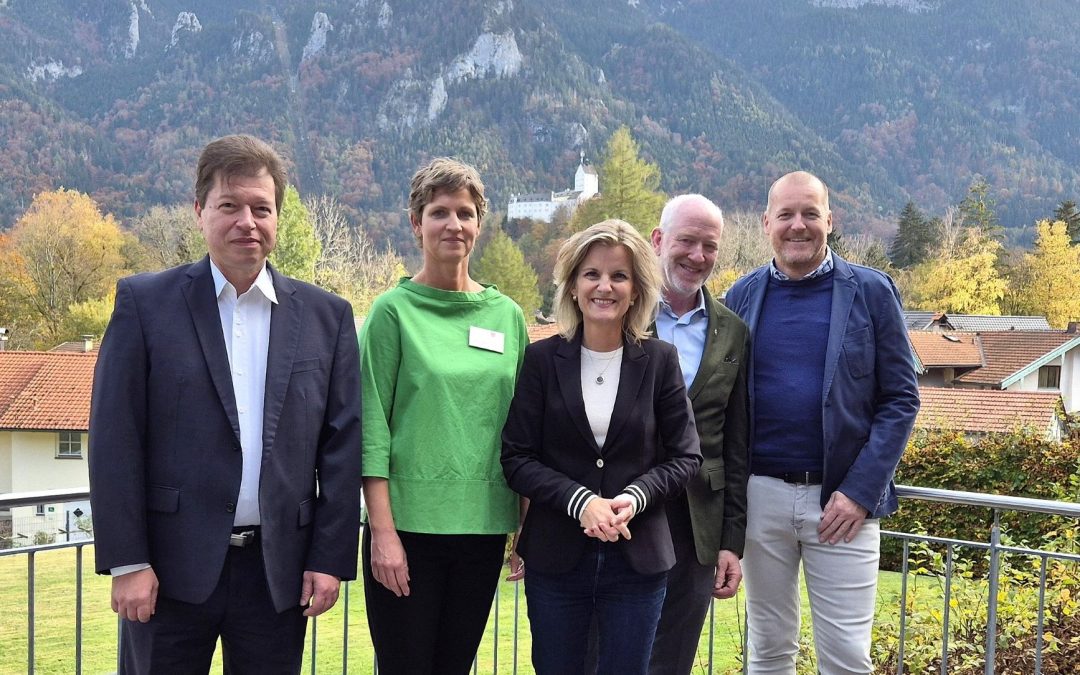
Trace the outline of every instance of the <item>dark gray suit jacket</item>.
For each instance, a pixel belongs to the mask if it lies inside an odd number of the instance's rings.
[[[89,461],[97,572],[144,561],[152,564],[164,596],[190,603],[205,602],[216,585],[225,560],[242,473],[238,415],[208,257],[199,262],[157,273],[136,275],[118,282],[114,312],[102,343],[95,373],[89,434]],[[346,301],[310,285],[270,271],[279,302],[272,307],[265,391],[263,454],[259,490],[262,549],[271,595],[278,612],[299,604],[303,570],[319,571],[346,579],[355,579],[360,506],[361,442],[358,349],[351,308]]]

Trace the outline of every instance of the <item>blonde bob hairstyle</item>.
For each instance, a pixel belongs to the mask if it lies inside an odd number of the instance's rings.
[[[610,219],[593,225],[569,238],[561,247],[558,253],[553,276],[557,287],[554,302],[554,313],[560,335],[569,341],[574,337],[582,323],[582,313],[572,295],[580,266],[592,246],[624,246],[630,254],[632,264],[633,300],[624,318],[623,333],[636,343],[648,338],[648,328],[654,323],[660,297],[661,279],[656,257],[651,246],[634,227],[621,220]]]

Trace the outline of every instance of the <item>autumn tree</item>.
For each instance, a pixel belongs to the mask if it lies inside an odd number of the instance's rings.
[[[925,261],[931,253],[937,242],[933,229],[933,225],[919,210],[913,202],[909,200],[899,215],[897,231],[889,247],[888,258],[895,267],[904,268],[919,264]]]
[[[485,247],[480,257],[473,265],[473,275],[479,282],[495,284],[501,292],[511,298],[520,306],[528,321],[531,322],[536,312],[540,307],[541,298],[538,288],[538,280],[536,272],[526,262],[523,254],[504,231],[498,229]]]
[[[319,242],[319,255],[314,264],[316,284],[349,300],[356,316],[365,316],[375,298],[395,285],[407,272],[402,260],[389,246],[381,250],[377,249],[366,235],[364,229],[350,223],[340,203],[328,196],[319,196],[305,203],[312,227]]]
[[[131,225],[132,230],[143,245],[151,262],[151,269],[166,269],[182,264],[196,261],[206,254],[205,242],[197,226],[195,213],[192,204],[177,204],[170,206],[153,206],[145,213],[134,220]]]
[[[911,307],[927,310],[966,314],[1000,315],[1008,284],[998,268],[997,262],[1003,248],[1000,243],[979,228],[966,228],[955,249],[944,248],[928,261],[908,270],[901,285]]]
[[[312,224],[310,214],[294,186],[287,185],[281,210],[278,218],[277,241],[275,248],[268,258],[278,271],[285,275],[309,282],[314,282],[316,275],[316,264],[321,254],[321,242]]]
[[[1029,314],[1045,316],[1052,327],[1065,328],[1071,320],[1080,319],[1080,296],[1077,292],[1080,287],[1080,248],[1071,246],[1065,221],[1043,221],[1036,224],[1036,237],[1034,250],[1024,256],[1024,262],[1017,281],[1017,305]]]
[[[572,226],[576,232],[592,224],[611,218],[618,218],[631,224],[647,237],[659,222],[659,217],[667,196],[658,190],[660,182],[659,167],[640,158],[638,146],[632,137],[628,128],[624,126],[615,131],[605,147],[604,158],[600,175],[600,195],[587,201],[578,208],[573,217]]]
[[[1061,202],[1055,210],[1053,221],[1061,221],[1065,223],[1067,231],[1071,244],[1075,245],[1080,244],[1080,211],[1074,201],[1066,200]]]
[[[0,257],[4,261],[5,293],[10,294],[7,303],[17,305],[21,313],[30,318],[27,327],[35,347],[51,347],[69,337],[64,332],[64,320],[72,305],[106,296],[126,270],[123,252],[125,237],[111,215],[102,215],[96,203],[84,193],[62,189],[38,194],[4,241]]]

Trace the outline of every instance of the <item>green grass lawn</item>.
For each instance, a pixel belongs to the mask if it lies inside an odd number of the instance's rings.
[[[76,550],[64,549],[35,554],[35,673],[67,674],[75,672],[76,599]],[[516,659],[517,673],[533,674],[529,659],[530,642],[523,587],[504,582],[499,586],[498,613],[489,622],[478,656],[478,673],[513,674]],[[88,545],[83,551],[83,672],[89,675],[115,672],[117,620],[109,607],[109,579],[93,574],[93,547]],[[0,557],[0,673],[19,673],[27,671],[28,555]],[[741,599],[714,603],[713,673],[737,673],[743,620]],[[304,673],[310,672],[310,640],[313,626],[316,634],[316,673],[339,673],[342,669],[345,604],[344,593],[334,608],[309,626],[309,645],[305,654]],[[353,582],[348,590],[348,673],[373,673],[373,652],[367,628],[362,582]],[[879,586],[879,616],[895,622],[899,603],[899,575],[883,572]],[[699,647],[700,666],[695,672],[705,673],[709,654],[707,629]],[[804,590],[804,627],[810,624]],[[214,672],[220,672],[220,659],[216,654]],[[494,641],[497,617],[498,641]]]

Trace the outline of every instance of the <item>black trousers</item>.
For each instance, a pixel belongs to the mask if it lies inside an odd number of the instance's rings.
[[[674,567],[668,572],[666,596],[653,646],[648,675],[688,675],[698,662],[697,651],[705,619],[712,601],[712,592],[715,575],[715,565],[705,566],[698,563],[687,501],[685,494],[667,504],[670,528],[677,561]]]
[[[224,672],[230,675],[297,674],[301,669],[306,623],[297,597],[297,606],[279,614],[274,608],[266,580],[260,541],[243,548],[230,547],[217,586],[206,603],[190,604],[159,595],[154,616],[146,624],[123,620],[121,630],[121,660],[120,675],[136,675],[166,673],[173,675],[201,675],[209,672],[217,639],[221,637]]]
[[[504,561],[506,535],[442,535],[399,532],[408,562],[410,595],[399,598],[373,578],[371,564],[371,535],[366,527],[362,539],[364,587],[367,615],[380,675],[466,675],[469,671],[485,628]]]

